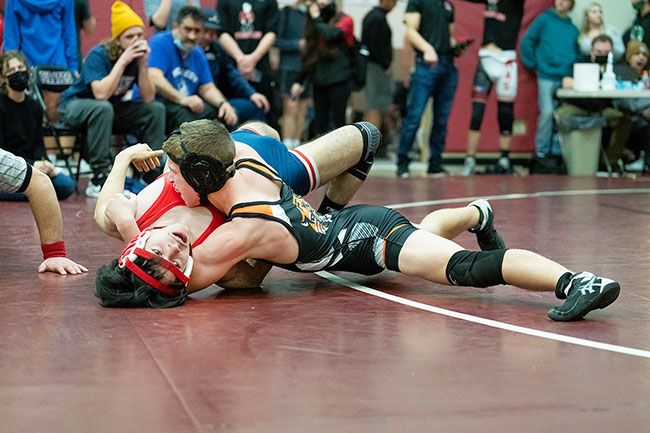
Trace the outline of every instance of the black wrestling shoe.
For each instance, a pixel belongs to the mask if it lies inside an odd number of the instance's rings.
[[[572,276],[564,290],[566,298],[565,302],[560,306],[552,308],[548,312],[548,317],[555,321],[571,321],[580,319],[592,310],[605,308],[616,300],[620,292],[620,284],[610,279],[598,277],[588,272],[581,272]]]
[[[492,250],[505,249],[506,245],[503,239],[494,228],[493,223],[494,213],[488,201],[483,199],[479,199],[469,204],[468,206],[474,206],[479,209],[480,214],[479,223],[468,230],[476,235],[479,246],[482,251],[488,251]]]

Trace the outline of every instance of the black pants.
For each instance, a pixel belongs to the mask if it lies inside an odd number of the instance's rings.
[[[345,81],[326,86],[313,85],[313,91],[314,119],[317,135],[322,135],[334,129],[344,126],[346,123],[346,113],[348,102],[352,90],[350,81]]]

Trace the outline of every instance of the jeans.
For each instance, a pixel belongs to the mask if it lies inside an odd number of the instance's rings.
[[[87,98],[76,98],[71,100],[63,107],[59,109],[63,121],[69,125],[74,127],[87,129],[87,149],[89,162],[95,173],[108,170],[112,161],[111,151],[112,147],[112,133],[126,134],[135,129],[142,131],[141,141],[147,143],[154,149],[160,149],[165,138],[165,114],[164,107],[160,102],[154,101],[146,103],[141,101],[125,101],[114,103]]]
[[[420,126],[421,118],[429,98],[433,97],[432,109],[433,113],[433,119],[429,142],[430,151],[429,164],[429,170],[442,167],[442,155],[445,145],[448,119],[450,114],[458,82],[458,72],[451,58],[440,57],[438,64],[433,68],[426,64],[419,56],[416,60],[416,66],[411,78],[410,99],[406,117],[403,122],[399,147],[397,153],[399,163],[409,163],[408,154],[412,147],[415,136]]]
[[[264,121],[265,115],[263,108],[258,108],[254,103],[247,99],[239,98],[228,99],[229,104],[234,108],[237,114],[239,125],[249,121]]]
[[[559,140],[553,140],[554,124],[554,119],[553,114],[557,104],[555,93],[561,84],[561,80],[551,80],[538,77],[538,97],[539,115],[537,123],[537,128],[535,140],[536,152],[537,156],[554,155],[562,155]]]

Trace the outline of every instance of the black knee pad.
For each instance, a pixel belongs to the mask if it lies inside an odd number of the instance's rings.
[[[497,105],[498,105],[498,120],[500,131],[501,136],[508,136],[512,135],[512,130],[514,118],[514,103],[510,102],[503,102],[499,101]]]
[[[382,135],[379,129],[371,123],[366,121],[353,123],[362,133],[363,141],[363,149],[362,156],[358,163],[346,171],[363,181],[366,179],[374,161],[377,150],[381,142]]]
[[[471,118],[470,129],[474,131],[479,131],[481,127],[485,109],[485,102],[478,102],[474,101],[472,105],[472,114]]]
[[[500,284],[506,284],[502,275],[502,265],[506,249],[501,250],[483,251],[478,252],[463,250],[456,253],[450,258],[446,268],[446,275],[449,282],[454,285],[459,286],[479,287],[483,288]]]

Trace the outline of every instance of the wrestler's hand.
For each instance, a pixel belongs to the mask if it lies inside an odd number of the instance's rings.
[[[119,234],[122,240],[128,240],[140,233],[135,217],[136,211],[136,203],[135,199],[129,199],[123,194],[118,193],[111,197],[105,209],[105,216],[108,223],[112,223]]]
[[[38,270],[39,273],[50,272],[55,272],[64,275],[69,274],[74,275],[81,274],[85,272],[89,272],[87,268],[65,257],[52,257],[47,259],[46,259],[39,265]]]
[[[125,158],[131,162],[132,162],[136,169],[141,172],[147,172],[161,166],[159,158],[165,153],[161,150],[152,150],[146,143],[139,143],[125,149],[118,154],[118,157]]]

